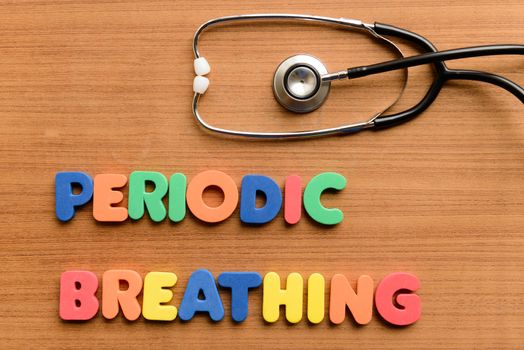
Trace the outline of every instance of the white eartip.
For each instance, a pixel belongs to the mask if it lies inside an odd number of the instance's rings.
[[[205,78],[207,77],[200,76],[196,76],[194,79],[193,84],[193,88],[194,92],[201,94],[204,94],[207,89],[209,85],[209,79]]]
[[[209,64],[205,58],[203,57],[201,57],[194,60],[194,69],[196,74],[199,75],[205,75],[209,73],[211,69]]]

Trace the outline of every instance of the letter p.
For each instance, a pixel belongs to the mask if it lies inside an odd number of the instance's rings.
[[[93,181],[91,177],[85,173],[81,172],[58,172],[55,177],[55,190],[56,212],[57,218],[61,221],[69,221],[75,216],[75,207],[83,205],[91,200],[93,193]],[[73,187],[74,183],[80,185],[82,189],[81,193],[77,194],[73,194]]]

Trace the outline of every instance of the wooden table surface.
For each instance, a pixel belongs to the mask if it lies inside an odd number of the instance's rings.
[[[194,30],[205,20],[222,15],[262,12],[288,12],[352,18],[393,24],[426,35],[440,49],[483,44],[524,42],[524,3],[518,0],[424,1],[256,1],[3,1],[0,5],[0,203],[0,348],[248,348],[408,348],[485,349],[522,348],[524,341],[524,106],[502,89],[479,82],[454,82],[446,85],[435,103],[417,119],[386,131],[293,142],[254,142],[230,140],[209,135],[198,127],[191,114],[193,71],[191,45]],[[216,275],[229,270],[275,271],[280,274],[321,272],[328,280],[336,273],[343,273],[354,283],[358,275],[369,274],[377,282],[392,271],[410,271],[421,279],[422,318],[412,326],[398,329],[386,325],[375,310],[371,324],[359,328],[349,319],[338,327],[329,323],[289,325],[283,318],[275,324],[265,324],[261,314],[262,289],[251,292],[250,315],[240,326],[230,321],[229,293],[222,291],[227,317],[216,325],[201,315],[188,322],[157,323],[148,321],[104,320],[100,313],[88,323],[62,322],[58,315],[60,274],[67,269],[87,269],[101,276],[104,271],[117,268],[134,269],[143,276],[149,271],[173,271],[180,277],[174,292],[174,304],[178,306],[190,273],[204,267]],[[288,174],[300,174],[306,181],[319,172],[336,171],[348,178],[347,188],[338,194],[325,196],[326,205],[341,207],[346,219],[334,228],[323,228],[304,217],[298,225],[286,226],[282,215],[263,227],[241,226],[237,209],[229,220],[217,225],[204,225],[189,213],[182,222],[153,224],[149,219],[112,225],[96,223],[88,204],[71,223],[61,224],[54,215],[54,175],[60,170],[128,174],[135,170],[184,173],[190,178],[208,168],[225,171],[239,184],[243,175],[253,173],[269,175],[281,185]],[[320,57],[332,71],[395,57],[366,35],[318,26],[264,23],[225,27],[204,34],[201,51],[212,64],[211,87],[202,100],[202,112],[218,125],[259,130],[318,127],[362,119],[385,106],[399,89],[400,73],[334,84],[330,98],[319,111],[298,117],[284,111],[273,99],[270,82],[277,63],[300,51]],[[524,84],[524,62],[519,56],[460,60],[448,64],[454,68],[485,69]],[[411,70],[408,91],[396,110],[414,104],[428,86],[431,71],[425,67]],[[219,193],[206,193],[207,201],[220,203]],[[413,47],[399,42],[408,55],[416,52]]]

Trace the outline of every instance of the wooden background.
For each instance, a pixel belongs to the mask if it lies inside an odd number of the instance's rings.
[[[483,44],[524,42],[524,4],[519,0],[424,1],[237,1],[19,1],[0,2],[0,203],[0,348],[234,348],[450,348],[521,348],[524,343],[524,106],[506,91],[482,83],[466,82],[448,84],[432,107],[412,122],[383,132],[292,142],[250,142],[229,140],[208,135],[195,125],[191,112],[192,57],[191,42],[194,30],[203,22],[216,16],[261,12],[294,12],[386,22],[424,34],[441,49]],[[226,318],[216,325],[201,315],[190,322],[153,323],[144,321],[106,320],[100,315],[86,323],[63,323],[58,316],[60,272],[70,269],[88,269],[100,276],[106,269],[133,268],[143,275],[149,271],[173,271],[179,276],[173,303],[178,306],[190,272],[203,266],[216,274],[228,270],[277,271],[282,277],[295,270],[306,278],[311,272],[321,272],[329,280],[334,273],[344,273],[354,282],[360,274],[370,274],[376,282],[392,271],[408,271],[420,276],[423,317],[412,327],[397,329],[384,324],[375,311],[371,324],[359,328],[350,320],[339,326],[285,323],[265,324],[261,315],[262,288],[252,293],[248,320],[237,326],[229,317],[229,293],[223,290]],[[189,178],[206,169],[221,169],[239,182],[245,173],[267,174],[283,185],[286,176],[297,172],[307,180],[321,171],[338,171],[348,178],[348,188],[335,195],[325,195],[326,204],[341,207],[346,220],[329,230],[304,217],[298,225],[287,227],[281,214],[268,225],[253,228],[240,225],[238,210],[223,224],[205,226],[189,213],[183,222],[152,224],[149,219],[112,225],[95,223],[88,205],[68,224],[59,223],[54,214],[54,174],[63,170],[128,174],[134,170],[185,173]],[[212,64],[211,87],[202,101],[203,113],[222,126],[283,129],[332,125],[344,121],[359,120],[384,106],[398,91],[399,73],[336,84],[326,104],[317,112],[303,116],[289,115],[273,99],[270,84],[277,63],[299,51],[319,56],[332,71],[394,57],[366,35],[322,27],[280,23],[221,28],[203,35],[202,52]],[[450,63],[451,67],[489,70],[524,84],[524,61],[516,56],[465,60]],[[411,105],[425,92],[430,76],[428,68],[412,69],[408,91],[399,108]],[[218,203],[221,195],[209,190],[207,201]],[[400,43],[407,53],[414,53],[413,47]]]

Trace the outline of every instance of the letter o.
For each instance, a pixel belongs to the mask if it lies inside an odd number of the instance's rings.
[[[205,222],[214,223],[222,221],[228,218],[233,212],[237,206],[239,194],[237,186],[231,177],[222,172],[214,170],[208,170],[198,174],[192,179],[187,188],[186,201],[190,210],[196,217]],[[221,189],[224,195],[224,199],[221,205],[215,207],[211,207],[206,204],[203,199],[203,193],[209,186],[215,186]]]

